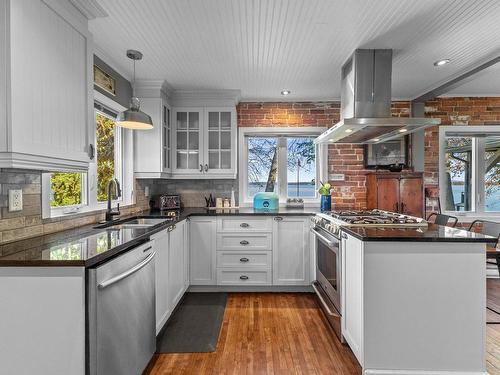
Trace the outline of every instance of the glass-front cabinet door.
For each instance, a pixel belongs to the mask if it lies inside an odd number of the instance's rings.
[[[174,113],[175,134],[174,168],[177,173],[182,174],[199,174],[203,172],[203,162],[200,147],[202,143],[202,135],[201,125],[203,109],[197,108],[189,108],[187,109],[177,108]]]
[[[171,125],[171,111],[169,107],[163,104],[162,109],[162,170],[165,172],[169,172],[171,169],[171,136],[172,132]]]
[[[230,108],[207,108],[205,112],[206,133],[204,159],[204,172],[208,174],[219,175],[226,175],[235,172],[236,140],[236,115],[234,109]]]

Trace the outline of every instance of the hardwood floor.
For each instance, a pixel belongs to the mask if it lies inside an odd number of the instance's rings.
[[[152,375],[202,375],[235,374],[242,375],[273,374],[280,375],[305,374],[329,374],[355,375],[360,374],[361,370],[354,356],[348,347],[341,344],[329,331],[312,294],[292,293],[231,293],[228,299],[220,336],[216,351],[212,353],[164,354],[156,355],[145,374]],[[490,375],[500,375],[500,324],[487,324],[487,369]],[[500,307],[500,279],[493,280],[488,279],[488,306],[492,308]],[[493,312],[488,311],[488,321],[500,320]]]
[[[146,374],[153,375],[162,375],[173,374],[177,375],[234,374],[242,375],[265,374],[287,375],[297,374],[360,375],[361,370],[353,354],[347,346],[341,344],[327,328],[327,324],[316,304],[313,294],[293,293],[232,293],[228,298],[222,327],[216,351],[212,353],[170,354],[157,354]]]

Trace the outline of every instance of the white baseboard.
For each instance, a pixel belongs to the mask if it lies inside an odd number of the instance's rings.
[[[313,292],[312,286],[209,286],[211,285],[205,286],[199,285],[201,286],[190,286],[187,292],[309,292]]]
[[[436,370],[438,371],[422,370],[383,370],[365,369],[363,373],[365,375],[488,375],[487,371],[444,371]]]

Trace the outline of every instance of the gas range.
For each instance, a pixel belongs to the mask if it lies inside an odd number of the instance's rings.
[[[424,219],[402,214],[374,209],[376,210],[363,210],[357,211],[353,210],[343,211],[334,211],[318,213],[312,218],[313,223],[317,226],[337,236],[341,227],[400,227],[404,228],[419,227],[426,227],[427,223]]]

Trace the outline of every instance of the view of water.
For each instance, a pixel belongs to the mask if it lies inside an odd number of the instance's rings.
[[[288,183],[288,196],[293,198],[294,197],[303,197],[301,198],[314,197],[315,195],[316,189],[315,185],[308,182],[299,183],[299,193],[297,196],[297,183]],[[256,183],[249,183],[248,188],[248,193],[251,198],[255,193],[265,191],[266,182],[258,182]]]
[[[491,194],[486,196],[486,206],[485,210],[491,212],[495,212],[500,211],[500,189],[498,189]],[[464,190],[464,185],[452,185],[452,191],[455,204],[461,202],[461,195]]]

